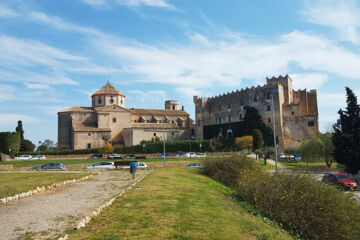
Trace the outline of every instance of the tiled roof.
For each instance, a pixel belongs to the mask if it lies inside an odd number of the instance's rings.
[[[66,112],[94,112],[93,108],[89,107],[84,107],[72,106],[74,107],[69,107],[60,111],[59,112],[59,113]]]
[[[95,126],[86,126],[81,124],[77,124],[73,126],[74,132],[84,132],[82,131],[89,132],[93,132],[91,131],[100,132],[109,132],[111,131],[110,128],[98,128]]]
[[[176,116],[188,116],[190,115],[186,112],[182,110],[172,110],[154,109],[143,109],[129,108],[130,111],[135,114],[155,115],[159,115]]]
[[[92,96],[97,95],[120,95],[125,97],[126,96],[114,87],[108,82],[107,84],[102,87],[102,88],[95,92]]]
[[[185,127],[180,127],[176,124],[166,123],[165,124],[161,123],[133,123],[132,122],[131,127],[127,127],[126,129],[136,128],[137,129],[164,129],[162,128],[169,129],[181,129]]]

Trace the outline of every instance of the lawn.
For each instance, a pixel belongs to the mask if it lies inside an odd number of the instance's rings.
[[[73,179],[78,179],[84,176],[88,175],[88,173],[79,173],[45,172],[23,173],[12,173],[0,172],[0,198],[11,196],[15,194],[25,192],[34,189],[39,186],[47,186],[51,184]]]
[[[69,239],[178,239],[248,239],[259,240],[293,239],[292,236],[275,226],[266,222],[261,218],[250,214],[243,205],[229,196],[230,189],[201,174],[196,170],[183,167],[175,168],[156,169],[133,189],[115,201],[113,205],[103,211],[100,215],[96,217],[83,229],[76,231],[70,231]]]
[[[332,163],[331,168],[329,168],[327,167],[325,162],[280,162],[280,164],[292,170],[297,171],[313,171],[311,172],[320,171],[336,171],[337,169],[337,163],[335,162]]]

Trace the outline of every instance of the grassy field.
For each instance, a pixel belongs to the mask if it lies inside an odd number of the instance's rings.
[[[45,172],[23,173],[0,173],[0,198],[14,195],[15,194],[35,189],[38,186],[47,186],[56,183],[61,182],[66,180],[77,179],[82,177],[88,175],[88,173],[79,173]]]
[[[337,169],[337,163],[335,162],[332,163],[331,168],[329,168],[327,167],[325,162],[290,162],[280,162],[280,164],[292,170],[297,171],[336,171]]]
[[[290,235],[272,224],[264,222],[261,218],[250,214],[243,205],[229,196],[229,189],[207,177],[199,174],[197,170],[180,167],[176,168],[156,169],[133,189],[115,201],[113,205],[102,212],[100,216],[94,218],[87,227],[78,231],[71,231],[69,239],[178,239],[187,240],[196,239],[246,239],[261,240],[294,239]]]

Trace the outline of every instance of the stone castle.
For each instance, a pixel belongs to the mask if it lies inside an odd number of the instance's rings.
[[[194,127],[196,136],[201,139],[215,137],[205,133],[206,126],[218,126],[218,131],[216,135],[226,137],[235,137],[232,128],[237,122],[241,122],[246,114],[244,106],[250,106],[257,109],[264,123],[271,128],[273,127],[272,118],[272,104],[271,99],[274,98],[274,106],[276,130],[276,135],[278,136],[279,144],[283,147],[297,145],[303,140],[310,138],[319,131],[318,117],[317,96],[316,90],[293,90],[292,79],[288,75],[284,76],[268,78],[264,86],[253,87],[244,89],[214,97],[208,98],[194,96],[196,123]],[[226,128],[225,133],[223,130],[224,124]]]
[[[180,111],[178,101],[172,100],[165,101],[165,109],[149,109],[125,108],[125,100],[126,96],[115,88],[109,82],[92,95],[92,107],[70,107],[58,112],[58,145],[60,149],[80,149],[101,147],[108,141],[114,144],[134,145],[139,143],[143,140],[150,140],[154,137],[165,138],[166,141],[174,141],[189,138],[192,134],[192,128],[193,122],[188,113],[184,111],[184,106]]]

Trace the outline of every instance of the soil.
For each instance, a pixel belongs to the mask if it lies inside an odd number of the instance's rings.
[[[132,180],[132,177],[128,171],[99,171],[99,174],[86,181],[71,184],[30,197],[18,200],[5,205],[0,205],[0,227],[1,225],[0,239],[56,239],[65,235],[67,230],[72,230],[82,218],[88,215],[101,205],[120,193],[128,186],[149,171],[145,170],[137,172],[135,180]]]

